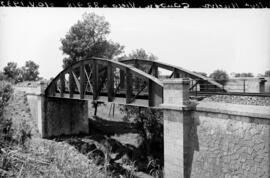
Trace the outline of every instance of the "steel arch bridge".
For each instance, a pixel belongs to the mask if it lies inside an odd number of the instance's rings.
[[[89,59],[79,61],[60,72],[49,84],[45,91],[45,97],[64,98],[72,99],[89,100],[115,102],[122,104],[127,104],[141,106],[159,106],[163,101],[163,86],[162,82],[153,76],[131,66],[116,61],[93,57]]]
[[[170,74],[169,78],[190,78],[191,80],[191,84],[190,89],[191,91],[196,87],[199,85],[200,89],[200,91],[205,91],[226,92],[226,88],[225,90],[222,85],[212,80],[207,77],[201,75],[182,68],[177,66],[172,65],[156,61],[147,60],[141,59],[127,59],[129,60],[125,60],[119,61],[125,64],[131,65],[146,72],[147,73],[159,79],[162,79],[159,75],[159,71],[158,70],[159,68],[171,71],[171,76]]]

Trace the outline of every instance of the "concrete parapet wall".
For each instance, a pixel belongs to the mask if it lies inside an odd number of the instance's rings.
[[[270,107],[258,106],[252,106],[231,104],[211,103],[202,103],[197,106],[193,119],[194,119],[192,130],[190,128],[190,155],[188,159],[190,159],[190,164],[186,164],[184,165],[190,169],[190,177],[206,178],[217,177],[251,177],[249,178],[259,177],[270,178]]]

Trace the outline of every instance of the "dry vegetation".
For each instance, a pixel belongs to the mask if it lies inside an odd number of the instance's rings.
[[[103,167],[99,167],[89,160],[86,155],[81,154],[77,149],[67,143],[50,140],[40,139],[37,132],[36,127],[31,117],[30,111],[25,93],[19,92],[13,92],[10,84],[6,82],[1,81],[0,90],[1,107],[0,130],[0,177],[109,177],[104,171]]]

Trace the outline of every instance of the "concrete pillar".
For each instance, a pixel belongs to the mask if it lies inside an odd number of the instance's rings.
[[[184,165],[185,165],[185,152],[188,147],[188,137],[189,123],[192,122],[192,116],[191,118],[193,108],[189,100],[189,79],[177,79],[163,80],[164,88],[163,94],[164,102],[159,106],[163,109],[164,125],[164,178],[180,178],[187,177],[188,172]]]
[[[40,81],[38,87],[40,89],[38,89],[40,93],[38,94],[44,94],[45,90],[47,86],[47,85],[44,81]]]
[[[42,138],[46,136],[45,129],[46,124],[45,121],[45,107],[44,103],[45,99],[44,95],[38,95],[40,96],[36,96],[37,107],[37,111],[36,116],[38,130]]]

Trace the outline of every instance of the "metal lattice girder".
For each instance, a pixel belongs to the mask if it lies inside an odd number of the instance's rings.
[[[162,103],[163,95],[163,84],[156,78],[136,68],[117,61],[110,60],[99,58],[89,58],[91,59],[79,61],[60,72],[50,83],[46,89],[45,94],[46,97],[52,97],[76,99],[91,100],[100,100],[104,101],[105,97],[109,102],[122,102],[121,104],[127,103],[136,105],[139,101],[143,101],[143,106],[150,104],[153,106],[157,106]],[[134,87],[135,83],[134,78],[141,83],[138,88]],[[157,66],[153,65],[151,74],[154,70],[157,74]],[[142,81],[146,82],[148,86],[142,85]],[[68,78],[64,78],[67,74]],[[90,90],[86,87],[90,86]],[[68,86],[68,90],[64,88]],[[117,83],[115,80],[117,77]]]
[[[221,89],[219,90],[225,91],[222,85],[206,77],[201,75],[179,67],[173,65],[162,63],[157,61],[153,61],[141,59],[127,59],[129,60],[125,60],[119,61],[125,64],[132,65],[136,63],[138,67],[139,66],[144,66],[142,65],[150,66],[149,74],[151,74],[157,78],[159,78],[157,68],[165,69],[170,71],[172,72],[170,78],[190,78],[196,80],[202,80],[206,82],[207,84],[215,86],[215,87]]]

